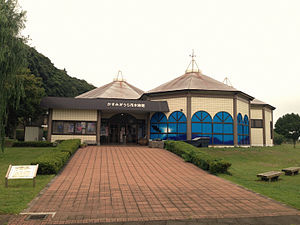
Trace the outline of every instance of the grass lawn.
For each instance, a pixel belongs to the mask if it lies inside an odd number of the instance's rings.
[[[34,189],[32,180],[9,180],[8,184],[8,188],[5,188],[5,177],[9,164],[16,165],[30,165],[31,161],[47,151],[48,151],[52,148],[33,148],[31,147],[23,148],[6,148],[4,154],[0,151],[0,214],[15,214],[21,212],[34,197],[47,185],[54,176],[55,175],[38,175],[36,179],[36,186]]]
[[[294,150],[293,145],[284,144],[286,145],[270,147],[233,148],[224,148],[220,149],[216,148],[210,148],[202,149],[211,155],[224,158],[226,160],[232,163],[232,165],[229,170],[232,175],[223,174],[217,175],[259,193],[294,207],[300,209],[300,174],[295,176],[289,176],[281,175],[278,182],[268,182],[262,181],[255,176],[259,173],[275,170],[280,170],[284,168],[294,166],[300,166],[300,145],[298,144]]]

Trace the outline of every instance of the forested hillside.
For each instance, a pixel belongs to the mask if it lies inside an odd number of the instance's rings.
[[[38,52],[33,48],[28,46],[28,55],[27,59],[28,63],[28,67],[32,73],[37,77],[42,77],[43,87],[45,90],[47,96],[73,97],[90,90],[95,88],[93,85],[89,84],[84,80],[82,80],[69,76],[65,70],[60,70],[54,66],[50,59]]]

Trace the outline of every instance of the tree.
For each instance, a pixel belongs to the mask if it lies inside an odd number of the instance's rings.
[[[31,125],[31,122],[36,120],[40,118],[42,114],[43,110],[40,106],[41,99],[45,96],[45,91],[43,87],[42,79],[34,76],[35,75],[20,75],[20,79],[22,80],[24,95],[21,97],[19,106],[17,110],[16,109],[16,114],[19,122],[23,125],[24,129],[26,125]]]
[[[7,118],[7,104],[11,96],[16,96],[16,100],[20,94],[19,88],[11,88],[17,86],[16,75],[19,70],[24,66],[25,60],[25,50],[24,46],[25,38],[21,36],[20,32],[25,26],[25,12],[21,10],[18,5],[16,0],[0,0],[0,91],[0,147],[3,153],[4,149],[4,145],[5,129]],[[17,100],[14,104],[17,105]]]
[[[275,125],[275,131],[279,134],[283,135],[284,136],[288,139],[292,139],[293,140],[294,148],[295,148],[296,142],[299,138],[300,136],[300,117],[298,114],[290,113],[292,114],[287,114],[283,116],[278,119]]]
[[[42,79],[31,74],[28,68],[22,75],[18,75],[17,78],[22,84],[22,94],[20,98],[20,102],[17,109],[12,105],[9,104],[8,111],[8,120],[6,130],[6,134],[11,137],[15,138],[15,134],[16,128],[18,124],[22,124],[25,130],[26,125],[31,125],[32,121],[35,121],[41,118],[43,110],[40,106],[40,101],[45,95],[45,91],[43,87]]]

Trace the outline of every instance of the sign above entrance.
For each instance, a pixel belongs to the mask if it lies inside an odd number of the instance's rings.
[[[145,108],[145,104],[141,103],[134,103],[130,102],[132,103],[128,102],[130,103],[120,102],[107,102],[107,107],[116,107],[131,108]]]
[[[40,105],[45,108],[60,109],[80,109],[97,110],[101,110],[106,111],[104,110],[115,111],[128,111],[149,112],[169,112],[169,109],[167,101],[155,101],[132,99],[118,99],[96,98],[97,99],[91,98],[77,98],[55,97],[44,97]]]

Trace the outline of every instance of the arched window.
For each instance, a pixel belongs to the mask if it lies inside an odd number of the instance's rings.
[[[158,112],[156,112],[152,117],[150,123],[151,123],[150,128],[150,139],[157,139],[166,140],[167,138],[167,119],[164,113]]]
[[[213,144],[218,145],[232,145],[234,144],[233,137],[233,120],[230,114],[226,112],[219,112],[214,116],[213,121]]]
[[[211,115],[204,111],[199,111],[195,113],[194,114],[192,117],[192,140],[193,138],[202,137],[209,137],[210,139],[210,144],[212,144],[212,120]]]
[[[186,129],[187,131],[186,117],[183,113],[179,111],[175,111],[169,116],[168,121],[168,139],[175,140],[186,140]]]
[[[238,144],[241,145],[248,145],[250,144],[249,135],[249,120],[247,115],[244,116],[244,119],[242,119],[242,115],[239,113],[237,118],[238,122]]]
[[[244,133],[243,131],[244,137],[244,143],[245,145],[249,145],[250,144],[249,133],[249,120],[247,115],[245,115],[244,118],[244,130],[243,128]]]
[[[238,128],[237,126],[238,136],[238,144],[241,145],[243,144],[244,140],[244,121],[240,112],[237,117],[237,124]]]

